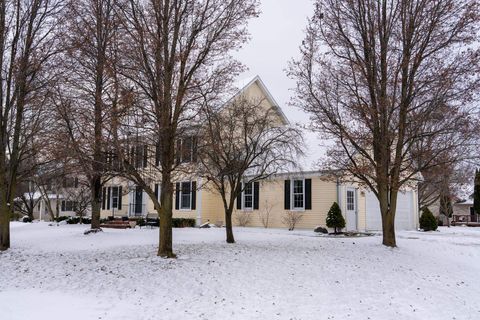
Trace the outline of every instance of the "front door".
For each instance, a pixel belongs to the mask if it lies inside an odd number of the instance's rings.
[[[137,215],[142,215],[143,211],[143,191],[141,187],[140,186],[136,186],[134,196],[134,215],[139,216]]]
[[[357,229],[357,221],[356,194],[356,190],[353,188],[349,188],[347,189],[346,198],[346,227],[347,231],[356,231]]]

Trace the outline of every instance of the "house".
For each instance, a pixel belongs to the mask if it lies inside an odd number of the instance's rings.
[[[270,213],[269,227],[284,228],[283,217],[289,212],[295,212],[303,216],[296,227],[312,229],[318,226],[325,226],[326,214],[333,203],[338,201],[346,220],[346,230],[357,231],[381,230],[382,225],[378,202],[375,196],[367,190],[354,183],[340,183],[332,173],[321,171],[297,172],[280,173],[262,181],[254,182],[244,186],[242,194],[238,195],[234,217],[244,214],[249,215],[250,221],[249,226],[262,227],[261,215],[267,211]],[[195,218],[197,225],[207,222],[224,225],[224,209],[221,197],[212,190],[209,185],[194,173],[177,177],[175,188],[173,218]],[[155,212],[153,203],[142,188],[120,177],[113,177],[103,189],[102,218],[126,216],[130,217],[141,216]],[[396,221],[396,229],[414,229],[418,227],[418,196],[415,187],[399,193]],[[243,94],[256,99],[260,98],[264,107],[275,109],[278,123],[284,125],[288,124],[288,120],[260,78],[254,77],[243,83],[238,94]],[[195,162],[195,141],[193,137],[185,137],[177,142],[177,160],[187,165]],[[137,148],[141,153],[137,165],[142,169],[158,161],[147,161],[155,156],[155,151],[147,146]],[[151,186],[158,198],[160,182],[158,178]]]
[[[76,216],[80,213],[85,216],[91,215],[89,189],[82,184],[78,177],[68,176],[60,178],[57,184],[50,181],[41,186],[32,182],[29,183],[29,191],[18,197],[15,200],[16,211],[20,214],[25,215],[30,211],[35,219],[46,221],[52,221],[55,216]]]
[[[471,226],[480,226],[480,215],[475,213],[474,209],[473,190],[473,186],[468,186],[463,194],[460,195],[457,200],[452,205],[453,210],[452,219],[452,223],[456,225],[461,225],[463,224]]]

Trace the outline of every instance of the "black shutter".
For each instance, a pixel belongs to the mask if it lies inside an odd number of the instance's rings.
[[[197,137],[192,137],[192,162],[196,162],[197,160]]]
[[[102,210],[105,210],[106,206],[106,189],[105,187],[101,188],[103,189],[102,192]]]
[[[144,145],[143,156],[143,166],[144,168],[148,166],[148,145]]]
[[[290,180],[285,180],[284,187],[284,209],[286,210],[290,210],[291,206],[290,205]]]
[[[122,208],[122,186],[119,186],[118,189],[118,210],[121,210]]]
[[[61,203],[61,211],[65,211],[65,200],[62,200]]]
[[[129,161],[132,166],[135,166],[135,148],[136,147],[132,146],[130,148],[130,158],[129,156],[130,160]]]
[[[311,210],[312,208],[312,183],[311,179],[305,179],[305,210]]]
[[[195,210],[196,208],[196,181],[192,181],[191,184],[191,210]]]
[[[178,210],[179,210],[180,193],[180,183],[176,183],[175,194],[175,209]]]
[[[237,200],[236,198],[237,202],[236,205],[237,210],[241,210],[242,208],[242,182],[240,185],[240,189],[237,195]]]
[[[258,182],[254,182],[253,187],[254,196],[253,201],[253,208],[254,210],[258,210],[259,208],[259,182],[257,181]]]
[[[182,149],[181,148],[182,144],[181,139],[177,139],[176,146],[176,163],[178,166],[181,162],[181,153]]]
[[[155,155],[155,165],[158,167],[160,164],[160,155],[161,151],[160,146],[160,142],[158,142],[156,146]]]
[[[157,182],[154,186],[155,199],[156,198],[158,201],[159,197],[159,185]]]
[[[111,189],[109,186],[107,189],[107,198],[106,209],[109,210],[110,210],[110,203],[111,193]]]

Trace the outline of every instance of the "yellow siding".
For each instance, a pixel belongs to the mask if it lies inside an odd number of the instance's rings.
[[[302,228],[311,229],[317,226],[325,226],[325,221],[327,213],[332,204],[336,201],[336,182],[322,180],[322,177],[309,177],[312,181],[312,210],[298,211],[302,214],[302,218],[295,228]],[[283,222],[283,217],[288,212],[284,208],[284,179],[271,180],[260,182],[260,191],[259,210],[250,211],[251,220],[249,226],[258,227],[263,227],[260,217],[260,213],[265,212],[267,206],[272,206],[272,210],[269,219],[269,227],[278,228],[285,228],[286,226]],[[236,209],[234,215],[234,223],[236,224],[235,214],[238,214]]]
[[[201,207],[202,223],[208,222],[215,224],[223,224],[224,220],[224,210],[223,203],[221,199],[220,195],[211,190],[207,189],[200,190],[201,194]]]

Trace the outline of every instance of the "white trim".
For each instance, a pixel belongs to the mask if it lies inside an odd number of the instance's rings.
[[[202,180],[200,177],[197,181],[198,192],[196,192],[196,198],[198,203],[196,206],[196,210],[197,214],[196,218],[197,222],[196,222],[199,227],[202,223],[202,188],[198,188],[201,186]]]
[[[181,183],[180,181],[179,199],[179,211],[192,211],[191,206],[192,208],[192,181],[182,181]],[[182,206],[183,187],[183,183],[188,183],[190,184],[189,191],[190,189],[189,198],[189,206],[184,208]]]
[[[305,211],[305,202],[306,198],[305,193],[305,178],[294,178],[290,180],[291,187],[290,185],[290,203],[291,201],[290,210],[293,211]],[[302,200],[303,206],[301,207],[295,207],[294,200],[294,181],[302,181],[302,190],[303,202]]]
[[[121,209],[122,208],[118,208],[119,201],[120,197],[121,197],[119,187],[121,187],[117,185],[114,185],[107,187],[110,188],[110,209],[108,210],[115,211],[113,210],[120,211]],[[117,205],[115,208],[113,205],[113,188],[116,188],[117,190]]]
[[[244,194],[245,189],[244,184],[247,184],[243,182],[242,183],[241,202],[243,212],[244,211],[254,211],[255,192],[254,191],[254,182],[249,182],[251,185],[251,194],[252,200],[251,205],[252,206],[247,208],[245,205],[245,192]]]
[[[358,219],[359,221],[358,210],[358,199],[357,188],[353,187],[346,187],[345,194],[345,206],[346,210],[345,213],[346,223],[346,227],[347,231],[359,230],[358,229],[358,224],[359,226]],[[348,230],[349,218],[349,212],[353,212],[355,217],[354,226],[352,230]],[[348,195],[349,191],[353,193],[353,209],[348,209],[349,202],[348,201]]]

